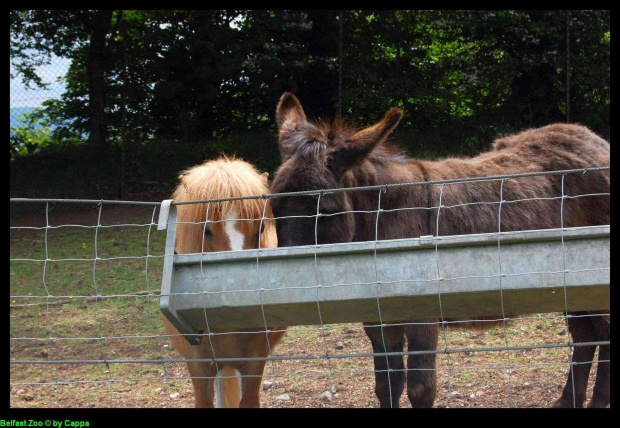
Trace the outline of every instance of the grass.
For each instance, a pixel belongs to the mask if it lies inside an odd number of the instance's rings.
[[[165,242],[165,234],[150,225],[150,219],[140,219],[141,226],[104,227],[100,228],[66,227],[48,229],[47,233],[33,232],[26,230],[12,231],[10,254],[11,259],[25,259],[10,262],[11,296],[63,296],[67,295],[80,296],[109,295],[133,293],[150,289],[152,283],[158,290],[161,277],[162,259]]]

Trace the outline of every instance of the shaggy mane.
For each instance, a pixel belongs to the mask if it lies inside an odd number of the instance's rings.
[[[341,117],[337,117],[331,120],[323,119],[319,119],[313,122],[308,121],[300,126],[296,132],[289,134],[288,139],[289,143],[295,148],[297,154],[303,158],[312,158],[325,156],[329,147],[337,146],[356,133],[361,130],[348,124]],[[375,149],[369,154],[369,158],[373,158],[378,160],[391,161],[401,163],[407,162],[410,160],[403,149],[398,146],[385,142]]]
[[[224,157],[209,161],[184,171],[180,176],[181,182],[173,193],[173,200],[178,201],[207,200],[268,194],[269,190],[261,176],[254,166],[240,159]],[[190,212],[187,221],[201,222],[205,220],[208,205],[209,221],[219,221],[223,219],[233,210],[237,212],[240,219],[260,219],[263,215],[265,201],[261,199],[246,199],[211,203],[184,205],[185,210]]]

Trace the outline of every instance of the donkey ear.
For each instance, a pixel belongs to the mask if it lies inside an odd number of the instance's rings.
[[[290,133],[286,131],[294,131],[300,128],[302,124],[307,123],[306,116],[300,103],[296,96],[289,92],[285,92],[282,96],[276,108],[276,120],[279,131],[279,140],[278,142],[282,160],[283,163],[293,154],[298,144],[298,139],[294,138],[296,133]]]
[[[332,169],[337,175],[341,175],[354,165],[367,157],[379,144],[383,143],[398,124],[403,115],[403,111],[397,108],[391,108],[380,122],[372,126],[357,132],[340,146],[336,148],[332,154],[330,161],[330,165]]]
[[[403,115],[403,111],[397,108],[391,108],[380,122],[372,126],[357,132],[351,137],[349,141],[357,146],[363,152],[368,153],[375,147],[385,141],[391,132],[395,129]]]
[[[295,128],[298,125],[306,121],[306,116],[300,103],[296,96],[289,92],[285,92],[280,99],[276,109],[276,120],[278,128],[281,131]]]

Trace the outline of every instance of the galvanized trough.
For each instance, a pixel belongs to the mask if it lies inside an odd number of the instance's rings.
[[[402,320],[470,318],[480,316],[590,310],[609,311],[610,257],[610,227],[606,226],[422,238],[198,254],[174,254],[176,211],[173,205],[170,210],[160,303],[160,310],[192,344],[201,340],[193,334],[214,330],[370,321],[392,322]]]

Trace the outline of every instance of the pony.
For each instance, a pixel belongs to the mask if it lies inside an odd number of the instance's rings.
[[[498,201],[512,201],[501,206],[501,231],[511,231],[610,224],[609,171],[591,171],[586,174],[548,175],[499,181],[485,181],[437,186],[402,186],[382,190],[380,202],[381,214],[377,220],[379,196],[377,191],[341,192],[291,198],[273,198],[272,207],[277,220],[277,236],[281,247],[302,245],[409,238],[427,235],[451,235],[498,232]],[[490,151],[471,158],[452,158],[436,161],[415,160],[385,141],[398,124],[403,114],[399,108],[391,108],[379,122],[361,131],[348,126],[340,118],[330,121],[309,122],[298,99],[291,93],[284,93],[277,106],[276,118],[279,134],[278,141],[282,162],[272,183],[272,193],[417,182],[518,173],[608,166],[610,162],[610,145],[584,126],[555,124],[498,139]],[[374,356],[375,392],[381,407],[398,407],[406,376],[407,394],[412,407],[432,407],[436,396],[436,354],[408,355],[406,371],[402,356]],[[439,329],[437,320],[419,320],[427,323],[381,326],[375,322],[364,322],[364,330],[371,342],[374,353],[402,352],[406,337],[409,351],[436,349]],[[566,385],[555,406],[582,406],[595,346],[575,347]],[[568,328],[575,342],[608,341],[610,332],[609,317],[568,317]],[[598,372],[590,407],[603,407],[609,404],[609,345],[599,347]],[[566,196],[600,194],[595,196],[562,199],[562,190]],[[426,209],[402,210],[403,207],[421,207]],[[316,218],[317,207],[322,215]]]
[[[270,206],[259,199],[247,199],[211,203],[178,205],[176,250],[178,254],[277,247],[277,239]],[[214,381],[219,407],[260,407],[261,382],[266,360],[215,363],[207,362],[188,362],[187,366],[193,385],[196,407],[214,407]],[[268,194],[268,173],[259,174],[254,166],[239,159],[222,157],[191,168],[181,173],[180,182],[172,195],[175,202]],[[271,328],[270,334],[260,329],[248,329],[234,333],[210,330],[214,335],[203,339],[199,345],[190,345],[168,320],[164,319],[166,329],[174,346],[185,359],[235,358],[240,357],[266,357],[284,335],[286,327]]]

